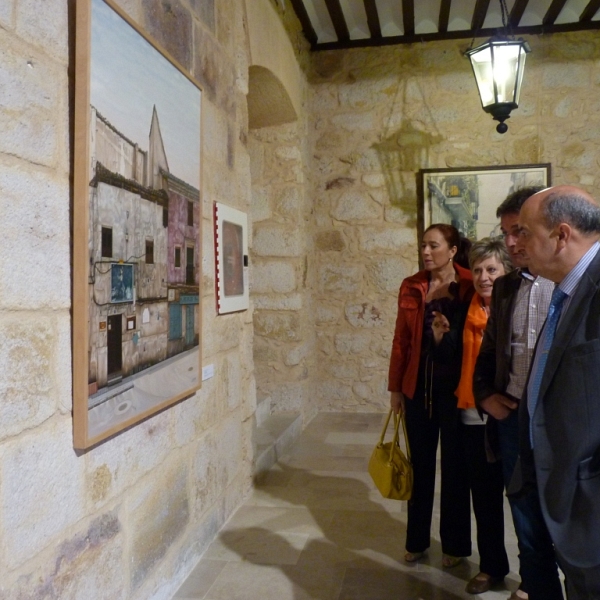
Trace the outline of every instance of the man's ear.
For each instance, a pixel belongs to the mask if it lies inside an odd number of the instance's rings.
[[[556,233],[557,243],[560,249],[561,248],[565,247],[567,243],[570,239],[572,235],[572,230],[571,226],[567,223],[560,223],[556,229]]]

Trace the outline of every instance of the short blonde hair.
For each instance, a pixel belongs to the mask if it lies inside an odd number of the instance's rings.
[[[493,257],[497,258],[503,265],[506,272],[510,272],[514,268],[508,254],[504,240],[501,238],[494,238],[486,237],[472,244],[469,254],[469,266],[471,270],[476,263],[488,258]]]

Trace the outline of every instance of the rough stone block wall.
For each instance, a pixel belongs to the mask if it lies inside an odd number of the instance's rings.
[[[402,279],[418,269],[417,211],[417,173],[419,169],[551,162],[553,182],[582,185],[594,195],[600,184],[598,153],[600,141],[599,91],[600,77],[600,40],[594,31],[531,37],[520,107],[508,121],[508,133],[501,135],[495,132],[495,122],[481,109],[470,65],[462,55],[470,41],[449,41],[393,47],[321,52],[312,55],[310,119],[313,159],[311,170],[315,209],[314,237],[316,281],[313,294],[317,338],[316,375],[319,410],[380,410],[388,404],[387,381],[389,358],[397,308],[397,292]]]
[[[416,172],[421,168],[551,162],[554,182],[580,184],[595,193],[600,183],[597,154],[600,143],[600,40],[595,32],[532,37],[522,103],[509,122],[509,132],[501,137],[479,106],[469,65],[461,55],[468,42],[443,42],[410,46],[314,54],[310,67],[311,97],[297,123],[248,132],[247,102],[249,55],[244,0],[118,0],[121,7],[203,84],[204,169],[203,192],[202,337],[203,363],[215,365],[215,374],[196,395],[79,456],[72,448],[70,281],[70,177],[69,30],[74,3],[61,0],[5,0],[0,3],[0,203],[1,216],[0,263],[0,599],[155,600],[169,598],[249,489],[256,388],[273,396],[275,410],[302,410],[307,419],[317,410],[381,410],[387,401],[387,367],[400,280],[418,268]],[[252,226],[252,311],[216,317],[212,201],[219,201],[249,213]],[[293,48],[306,66],[294,23]]]
[[[310,162],[305,121],[301,118],[293,123],[251,130],[248,143],[252,176],[252,209],[251,293],[254,310],[254,357],[258,397],[270,397],[273,412],[292,411],[302,413],[306,421],[316,412],[314,357],[315,350],[314,317],[312,310],[313,248],[310,232],[312,225],[312,201],[306,167]]]
[[[70,240],[70,124],[73,114],[69,101],[69,49],[75,3],[62,0],[3,0],[0,4],[0,194],[2,225],[0,264],[0,544],[0,599],[145,600],[170,598],[219,529],[246,494],[251,482],[252,424],[256,398],[252,354],[252,316],[250,311],[216,318],[212,204],[216,200],[248,212],[250,205],[250,162],[246,146],[247,126],[248,47],[244,0],[119,0],[120,6],[203,84],[204,169],[203,192],[202,344],[204,365],[214,363],[215,373],[196,395],[80,455],[73,450],[71,407]]]

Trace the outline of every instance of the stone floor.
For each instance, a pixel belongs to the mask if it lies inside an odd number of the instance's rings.
[[[464,593],[466,582],[478,572],[478,557],[476,553],[454,569],[442,569],[437,500],[433,528],[434,537],[427,558],[414,566],[402,562],[407,503],[382,499],[371,483],[367,470],[368,459],[382,427],[384,417],[379,414],[356,414],[322,413],[310,423],[291,450],[267,474],[218,535],[197,566],[173,598],[179,600],[448,600],[476,597]],[[507,507],[507,547],[512,569],[503,586],[477,597],[485,600],[506,599],[518,586],[516,541]]]

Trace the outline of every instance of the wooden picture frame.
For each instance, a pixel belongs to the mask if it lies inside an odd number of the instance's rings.
[[[201,385],[200,307],[202,204],[201,195],[201,86],[163,49],[136,25],[112,0],[76,0],[76,24],[73,236],[73,403],[74,447],[85,450],[194,393]],[[180,266],[175,268],[175,247],[186,249]]]
[[[509,193],[519,188],[529,186],[538,186],[549,187],[551,183],[551,164],[533,164],[463,168],[431,169],[419,170],[418,188],[419,192],[419,238],[432,223],[447,223],[456,226],[462,235],[472,240],[500,235],[499,221],[496,217],[496,209]]]
[[[222,314],[245,310],[249,308],[248,248],[248,223],[247,214],[215,201],[214,207],[215,229],[215,254],[217,281],[216,285],[217,313]]]

